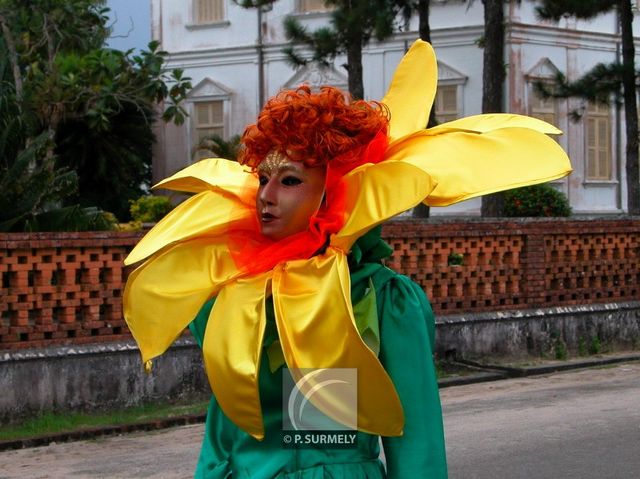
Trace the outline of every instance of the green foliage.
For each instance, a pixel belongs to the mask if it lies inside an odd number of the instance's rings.
[[[592,336],[589,340],[588,345],[584,337],[580,337],[578,341],[578,352],[579,356],[594,355],[598,354],[602,352],[602,347],[600,339],[598,336]]]
[[[363,0],[326,0],[326,5],[334,8],[329,12],[330,18],[330,26],[310,32],[293,17],[287,17],[284,22],[285,34],[289,40],[308,46],[312,51],[312,58],[308,59],[299,55],[294,48],[290,46],[285,49],[291,62],[295,65],[305,64],[309,61],[314,61],[326,64],[332,61],[338,55],[346,52],[351,42],[356,42],[363,47],[373,38],[379,41],[389,37],[393,32],[398,14],[408,15],[412,7],[412,3],[407,1]]]
[[[113,214],[95,207],[81,208],[79,204],[45,211],[26,221],[22,230],[27,231],[92,231],[117,230],[117,220]]]
[[[545,95],[563,98],[574,97],[609,104],[613,102],[623,103],[626,117],[625,128],[627,148],[626,153],[627,205],[629,214],[635,215],[640,214],[640,167],[638,163],[638,124],[637,101],[638,74],[635,67],[635,50],[633,32],[633,2],[629,0],[541,0],[542,5],[537,8],[537,12],[540,17],[557,21],[566,16],[589,19],[601,14],[615,11],[619,27],[619,35],[621,42],[622,64],[618,62],[597,65],[584,76],[570,83],[560,74],[550,89],[540,84],[536,87]],[[580,110],[575,110],[570,113],[574,120],[578,120],[582,114]]]
[[[19,154],[28,156],[28,177],[54,184],[42,186],[48,209],[79,204],[75,211],[92,212],[87,207],[95,206],[112,212],[125,220],[128,216],[128,201],[147,191],[150,182],[152,127],[155,117],[155,104],[164,102],[163,120],[181,124],[187,115],[181,104],[191,87],[190,80],[178,69],[168,72],[164,69],[167,53],[159,49],[159,42],[150,42],[148,50],[134,55],[133,50],[122,52],[103,47],[108,31],[105,2],[100,0],[67,0],[63,2],[48,0],[0,0],[0,134],[0,154],[3,178],[10,171]],[[43,202],[32,198],[26,211],[44,211]],[[30,147],[43,133],[48,139],[44,147]],[[62,175],[68,181],[63,189],[56,178]],[[30,188],[33,197],[38,195],[35,182]],[[23,160],[15,168],[26,172]],[[74,213],[68,218],[80,218]],[[42,221],[31,225],[44,225]]]
[[[450,266],[459,266],[464,265],[464,255],[465,254],[452,252],[448,256],[448,260],[447,264]]]
[[[380,42],[392,35],[394,31],[402,28],[401,24],[396,25],[400,12],[405,19],[416,6],[415,2],[404,0],[326,0],[325,4],[332,8],[329,12],[329,26],[310,32],[294,17],[287,17],[284,22],[285,36],[293,43],[283,50],[290,62],[295,66],[304,65],[310,61],[326,65],[331,64],[338,55],[346,54],[349,80],[349,93],[355,98],[363,98],[362,61],[362,49],[373,37]],[[311,51],[311,57],[300,52],[300,45]]]
[[[84,206],[98,205],[102,208],[112,212],[119,218],[124,220],[129,218],[129,202],[148,190],[151,178],[151,170],[153,135],[145,117],[145,111],[126,104],[124,109],[110,118],[110,127],[104,131],[91,128],[89,124],[81,119],[76,119],[63,122],[58,129],[58,143],[55,150],[59,165],[76,171],[79,177],[78,192],[68,199]]]
[[[74,118],[83,118],[93,130],[105,131],[110,128],[113,116],[125,109],[126,105],[149,110],[152,103],[167,99],[172,106],[162,115],[165,120],[174,120],[178,123],[184,122],[185,110],[175,105],[185,98],[189,86],[189,79],[184,78],[182,70],[177,69],[169,74],[164,73],[163,66],[167,53],[159,50],[157,42],[150,42],[148,51],[144,51],[139,55],[132,56],[132,50],[125,52],[101,48],[96,48],[80,53],[73,51],[59,51],[48,68],[40,67],[34,72],[30,71],[25,84],[25,100],[29,101],[40,121],[52,120],[52,106],[58,109],[59,120]],[[152,115],[146,113],[148,124]],[[165,83],[172,83],[171,88]]]
[[[554,355],[555,359],[560,360],[566,360],[568,356],[568,353],[567,348],[565,343],[561,338],[557,338],[554,344]]]
[[[54,169],[53,158],[38,163],[37,159],[46,151],[51,140],[46,132],[33,139],[25,149],[20,151],[9,151],[7,143],[0,151],[0,155],[3,159],[0,169],[0,232],[28,230],[28,225],[34,223],[38,215],[53,208],[51,205],[77,187],[77,179],[75,172],[62,169]],[[14,154],[16,158],[11,161],[6,156]]]
[[[311,60],[300,55],[294,46],[291,44],[283,49],[292,65],[297,66],[301,66],[313,61],[320,63],[325,66],[330,64],[336,56],[344,51],[340,43],[339,37],[335,33],[334,29],[327,27],[320,28],[313,32],[309,32],[295,17],[287,17],[284,21],[284,29],[286,37],[294,42],[309,45],[312,49],[312,55]]]
[[[566,217],[571,215],[571,209],[568,201],[565,195],[547,184],[540,184],[511,190],[504,192],[504,215],[507,217]]]
[[[541,5],[536,8],[536,12],[541,19],[553,20],[558,21],[563,17],[569,15],[584,19],[590,19],[602,13],[608,12],[618,4],[620,0],[540,0]]]
[[[153,222],[157,222],[169,212],[173,209],[173,206],[168,198],[164,196],[143,196],[134,201],[131,202],[130,210],[132,218],[136,221],[144,223]]]
[[[48,146],[51,141],[46,132],[31,141],[25,149],[19,152],[13,162],[2,162],[0,169],[0,232],[23,231],[66,231],[113,230],[116,226],[116,220],[114,216],[97,208],[83,208],[78,205],[60,207],[60,199],[67,197],[77,189],[77,177],[74,171],[54,167],[54,158],[39,164],[36,160]],[[3,152],[0,147],[0,158]]]
[[[560,98],[579,97],[592,102],[604,104],[610,104],[613,97],[619,101],[624,70],[624,65],[617,63],[605,64],[599,63],[581,77],[574,81],[568,81],[566,77],[562,72],[558,72],[552,82],[544,81],[538,81],[534,83],[535,90],[544,98]],[[581,111],[572,111],[573,120],[579,120],[582,115]]]
[[[244,8],[254,8],[266,6],[270,6],[278,0],[233,0],[236,4]]]
[[[587,345],[585,340],[583,337],[579,337],[578,342],[578,355],[581,356],[586,356],[588,353]]]
[[[241,147],[241,138],[239,134],[232,137],[227,141],[223,139],[220,135],[213,134],[203,137],[197,145],[193,148],[192,155],[194,157],[200,158],[209,157],[217,157],[232,160],[237,160]]]
[[[84,413],[75,411],[58,413],[49,412],[36,417],[29,418],[19,423],[13,423],[0,425],[0,441],[7,441],[45,435],[51,435],[66,432],[80,431],[85,429],[106,427],[116,425],[129,425],[163,420],[186,415],[203,414],[207,411],[208,402],[202,401],[190,403],[171,403],[147,404],[126,409],[92,413]]]

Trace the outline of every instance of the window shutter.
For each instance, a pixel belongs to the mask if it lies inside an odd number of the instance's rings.
[[[585,122],[586,131],[587,163],[586,171],[588,180],[610,180],[612,175],[611,140],[611,124],[609,110],[609,106],[605,105],[590,103],[587,107],[587,118]]]
[[[298,5],[298,12],[322,12],[330,10],[326,5],[324,0],[299,0]]]
[[[195,0],[195,16],[194,14],[195,23],[202,24],[211,23],[223,20],[224,18],[224,9],[223,0]]]
[[[439,123],[443,123],[457,119],[459,117],[458,104],[458,85],[444,85],[446,86],[439,87],[437,92],[435,104],[436,113],[436,119]]]
[[[196,112],[195,116],[196,123],[195,127],[197,134],[195,139],[199,142],[206,136],[214,134],[224,137],[224,116],[223,101],[211,101],[209,102],[201,102],[195,103],[195,108]]]

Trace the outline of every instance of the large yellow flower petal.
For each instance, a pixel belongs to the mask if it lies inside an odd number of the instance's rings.
[[[255,210],[249,207],[245,202],[241,201],[234,195],[226,195],[218,191],[206,190],[186,200],[169,213],[146,234],[131,252],[125,260],[125,264],[132,264],[144,259],[171,244],[198,236],[218,236],[224,233],[237,222],[246,220],[255,214]]]
[[[426,127],[432,105],[435,97],[437,85],[437,64],[435,54],[430,44],[421,40],[416,40],[401,61],[396,70],[388,91],[382,102],[388,106],[391,114],[389,136],[391,141]]]
[[[503,128],[526,128],[546,134],[559,135],[563,132],[551,124],[532,117],[507,113],[498,113],[494,114],[484,114],[471,116],[444,123],[427,130],[428,134],[433,135],[454,131],[465,131],[479,133],[484,133]]]
[[[373,165],[364,165],[352,171],[345,177],[347,197],[346,202],[347,219],[341,230],[331,238],[331,244],[344,251],[349,251],[353,243],[361,236],[373,227],[398,214],[419,204],[436,186],[430,174],[422,169],[410,164],[397,161],[386,161]]]
[[[257,178],[246,168],[236,162],[220,158],[209,158],[200,161],[181,170],[170,177],[163,180],[153,187],[196,193],[210,189],[217,189],[243,197],[246,188],[257,189],[258,183]]]
[[[255,214],[253,209],[258,183],[257,178],[236,162],[218,158],[213,158],[201,161],[184,169],[159,183],[156,187],[199,193],[179,205],[154,226],[136,246],[125,260],[125,264],[133,264],[153,254],[171,244],[201,235],[221,235],[237,222],[251,217]]]
[[[264,430],[258,385],[258,379],[263,338],[266,322],[265,303],[270,272],[255,277],[239,279],[222,288],[217,297],[208,321],[203,342],[203,353],[209,381],[217,401],[226,415],[239,427],[257,439],[264,438]]]
[[[157,255],[132,272],[127,281],[123,299],[123,308],[126,321],[141,351],[143,363],[162,354],[183,331],[196,315],[206,300],[215,295],[220,287],[238,274],[236,266],[229,254],[225,240],[204,237],[178,244]]]
[[[523,128],[502,128],[482,134],[463,132],[449,132],[434,136],[427,132],[410,136],[403,141],[397,142],[388,149],[386,161],[398,161],[414,165],[429,174],[437,185],[425,198],[425,203],[432,206],[445,206],[474,197],[495,192],[549,181],[563,177],[572,171],[568,156],[554,140],[539,132]],[[405,180],[401,179],[396,183],[400,189]]]
[[[361,339],[355,325],[350,297],[350,279],[346,256],[340,251],[329,248],[326,254],[306,260],[292,261],[276,267],[273,272],[274,311],[280,339],[286,361],[296,381],[300,379],[298,368],[356,368],[358,376],[357,426],[361,431],[388,436],[401,435],[404,422],[402,407],[392,382],[377,358]],[[341,398],[321,389],[309,399],[326,414],[341,422],[343,413],[347,412],[349,405],[342,403]]]

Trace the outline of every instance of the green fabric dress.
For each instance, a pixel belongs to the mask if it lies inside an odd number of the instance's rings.
[[[358,240],[352,250],[349,263],[352,283],[352,301],[358,329],[365,342],[375,351],[379,350],[379,358],[392,380],[400,397],[405,415],[404,435],[396,438],[382,438],[387,471],[380,460],[379,437],[358,432],[356,449],[286,449],[282,447],[282,372],[283,364],[271,302],[267,301],[267,319],[259,377],[259,385],[265,432],[264,441],[257,441],[234,425],[224,414],[213,397],[210,402],[205,427],[205,435],[195,475],[197,479],[233,478],[238,479],[313,479],[330,478],[337,479],[380,478],[401,479],[408,478],[441,479],[447,477],[446,461],[441,409],[432,355],[435,328],[432,310],[421,288],[409,279],[383,266],[379,260],[390,255],[391,250],[380,238],[379,227]],[[205,304],[189,327],[201,346],[207,320],[214,301]]]

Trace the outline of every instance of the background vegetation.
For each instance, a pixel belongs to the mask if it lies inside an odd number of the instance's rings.
[[[109,31],[104,0],[0,0],[0,231],[110,228],[114,218],[102,213],[109,210],[121,221],[129,220],[129,201],[147,192],[150,180],[151,148],[154,140],[152,128],[157,112],[164,108],[161,115],[164,121],[184,122],[185,113],[180,104],[191,86],[180,70],[164,72],[166,55],[155,42],[150,43],[147,50],[134,54],[133,50],[124,52],[104,47]]]

